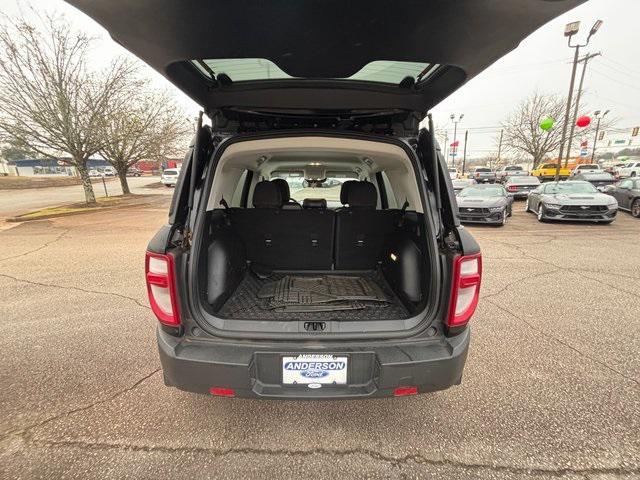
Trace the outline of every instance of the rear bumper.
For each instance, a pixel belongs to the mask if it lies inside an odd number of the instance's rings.
[[[282,344],[248,344],[174,337],[161,330],[157,330],[158,347],[166,385],[197,393],[209,393],[209,389],[214,386],[234,389],[236,397],[283,399],[310,399],[370,398],[393,396],[394,389],[401,386],[417,386],[420,393],[442,390],[460,383],[469,345],[470,333],[468,328],[455,337],[447,338],[441,336],[418,341],[396,340],[373,344],[369,347],[362,343],[350,347],[340,343],[316,342],[315,346]],[[348,384],[340,386],[327,385],[314,389],[301,385],[283,386],[281,382],[281,364],[283,355],[300,354],[329,353],[349,356]]]

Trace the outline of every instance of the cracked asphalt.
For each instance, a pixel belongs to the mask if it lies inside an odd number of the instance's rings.
[[[164,388],[154,340],[155,321],[148,307],[143,276],[143,252],[149,239],[166,219],[168,198],[162,198],[157,205],[26,223],[0,231],[0,319],[3,335],[0,375],[0,478],[137,478],[424,478],[467,479],[547,478],[588,479],[640,478],[640,222],[621,212],[614,225],[539,224],[532,215],[523,213],[521,201],[506,228],[470,227],[483,249],[484,269],[481,304],[474,318],[472,343],[462,385],[443,392],[399,399],[311,403],[217,399]]]

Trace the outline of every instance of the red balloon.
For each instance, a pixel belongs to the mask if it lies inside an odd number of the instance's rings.
[[[588,116],[581,116],[577,119],[576,124],[579,127],[584,127],[588,126],[591,122],[591,118]]]
[[[455,140],[457,141],[451,143],[450,145],[451,147],[455,147],[459,146],[459,141]]]

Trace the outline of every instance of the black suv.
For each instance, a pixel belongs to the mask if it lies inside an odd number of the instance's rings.
[[[543,23],[582,2],[528,0],[432,2],[310,1],[234,2],[146,0],[74,0],[70,1],[106,27],[114,39],[160,72],[201,105],[212,126],[200,126],[183,163],[166,226],[148,243],[146,277],[151,307],[160,322],[157,336],[165,383],[184,390],[222,396],[313,399],[400,396],[444,389],[460,383],[470,338],[468,323],[478,304],[482,266],[478,244],[459,223],[456,202],[444,159],[429,129],[418,127],[430,108],[507,52]]]

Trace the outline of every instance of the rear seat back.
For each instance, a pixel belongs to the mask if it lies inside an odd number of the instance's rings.
[[[402,213],[398,210],[376,210],[377,200],[377,191],[374,185],[368,182],[349,183],[345,199],[349,206],[336,212],[336,227],[335,268],[341,270],[365,270],[375,268],[399,221]]]
[[[284,270],[330,270],[333,262],[333,247],[335,216],[334,212],[321,208],[289,210],[281,209],[283,201],[280,189],[274,182],[263,181],[256,184],[253,196],[254,209],[232,209],[228,210],[232,227],[246,245],[247,259],[270,268]]]

